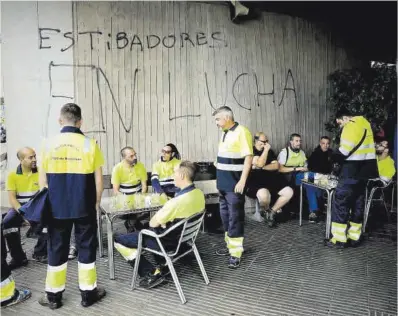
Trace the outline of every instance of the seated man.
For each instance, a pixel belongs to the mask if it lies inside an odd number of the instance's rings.
[[[252,170],[248,178],[246,195],[254,199],[257,198],[260,204],[260,206],[266,210],[265,217],[268,222],[269,227],[273,227],[275,224],[276,213],[280,213],[283,206],[287,204],[293,195],[293,190],[287,184],[282,175],[278,173],[279,164],[276,160],[276,155],[272,150],[267,137],[262,131],[255,134],[254,140]],[[277,195],[279,195],[279,197],[270,209],[269,206],[272,197]]]
[[[396,172],[394,161],[389,154],[388,142],[386,141],[380,141],[382,142],[376,144],[377,163],[378,167],[379,175],[379,179],[383,182],[384,186],[388,184],[392,179]]]
[[[330,148],[330,139],[326,136],[322,136],[319,144],[314,150],[308,160],[308,167],[309,171],[314,173],[329,174],[332,172],[333,164],[331,157],[333,151]],[[306,186],[306,192],[309,205],[310,214],[309,215],[309,222],[318,222],[318,215],[319,211],[318,200],[322,198],[323,190],[310,186]]]
[[[298,177],[296,176],[301,174],[302,178],[302,173],[308,171],[307,166],[307,159],[305,153],[301,149],[301,136],[295,133],[290,135],[290,144],[286,148],[282,149],[278,156],[279,168],[279,172],[283,173],[289,185],[294,186],[300,185],[300,176]]]
[[[18,151],[17,156],[20,161],[20,163],[15,172],[10,172],[8,176],[6,185],[8,193],[9,202],[12,207],[3,218],[2,225],[3,234],[8,246],[12,258],[8,267],[12,270],[29,263],[21,245],[20,228],[24,221],[23,215],[19,210],[21,206],[30,200],[39,190],[39,175],[36,164],[36,153],[32,148],[24,147]],[[37,227],[35,229],[40,231],[37,243],[35,246],[32,258],[42,263],[47,263],[47,241],[48,239],[47,228]]]
[[[11,270],[6,260],[7,255],[7,251],[3,235],[3,231],[1,231],[1,276],[0,293],[1,307],[5,307],[14,305],[24,301],[31,297],[31,291],[23,288],[17,289],[15,285],[15,282],[11,274]]]
[[[135,151],[132,147],[126,146],[121,151],[121,156],[123,160],[114,167],[112,173],[111,181],[113,188],[114,195],[119,195],[123,194],[128,195],[139,193],[147,193],[147,172],[143,164],[137,160],[137,155]],[[141,224],[136,215],[128,215],[121,218],[125,219],[125,226],[128,232],[132,232],[141,228]]]
[[[164,193],[169,197],[173,197],[178,189],[175,185],[173,179],[173,175],[175,167],[181,163],[180,155],[175,145],[170,143],[162,148],[160,160],[155,163],[152,168],[151,182],[154,192],[162,194]]]
[[[191,216],[204,210],[205,206],[205,200],[203,192],[194,186],[193,181],[196,169],[194,163],[187,161],[183,161],[180,165],[175,168],[174,178],[175,184],[180,190],[173,199],[169,200],[152,218],[149,225],[158,235],[180,220]],[[143,278],[140,282],[140,286],[147,288],[151,288],[163,282],[167,273],[166,269],[160,266],[156,268],[141,255],[138,274]],[[115,247],[128,262],[133,265],[138,245],[139,232],[135,232],[128,234],[115,236]],[[179,241],[181,230],[176,230],[161,240],[163,244],[167,249],[175,249]],[[143,246],[157,250],[160,250],[155,239],[146,236],[143,242]]]

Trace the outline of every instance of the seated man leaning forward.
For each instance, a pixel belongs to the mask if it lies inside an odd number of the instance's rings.
[[[203,211],[205,207],[205,200],[203,192],[195,187],[193,183],[196,169],[194,163],[188,161],[184,161],[175,167],[174,178],[175,184],[180,190],[171,200],[167,201],[165,205],[152,217],[149,224],[152,230],[159,234],[163,233],[167,229],[180,220],[187,218],[195,214]],[[138,272],[141,278],[140,285],[145,288],[151,288],[158,285],[164,281],[169,269],[161,264],[165,263],[158,261],[159,265],[155,267],[141,255]],[[128,234],[120,235],[115,236],[115,247],[126,260],[133,266],[138,244],[139,231]],[[178,243],[182,227],[161,239],[166,251],[169,249],[174,250]],[[142,246],[160,251],[156,240],[150,237],[145,237]]]
[[[276,213],[280,213],[282,211],[282,207],[287,204],[294,194],[292,188],[287,185],[287,182],[278,171],[279,165],[277,158],[270,145],[267,136],[262,132],[257,132],[254,138],[254,146],[253,150],[254,156],[252,163],[252,168],[248,180],[246,195],[252,198],[257,198],[261,207],[265,209],[265,218],[268,223],[269,227],[275,226],[276,220]],[[274,196],[279,196],[274,205],[270,209],[269,207],[271,200]]]
[[[137,154],[133,147],[127,146],[120,151],[122,161],[113,168],[111,181],[114,195],[131,195],[139,193],[147,193],[147,172],[143,164],[138,161]],[[122,216],[125,221],[124,224],[128,233],[136,230],[140,230],[142,226],[140,219],[146,218],[146,215],[138,217],[134,214]]]

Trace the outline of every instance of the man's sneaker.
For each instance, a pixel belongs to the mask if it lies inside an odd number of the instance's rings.
[[[6,307],[14,305],[22,302],[30,298],[31,296],[31,291],[27,289],[16,289],[16,294],[13,299],[9,301],[3,302],[1,304],[2,307]]]
[[[232,256],[229,258],[228,267],[234,269],[235,269],[239,267],[240,265],[240,258],[239,258]]]
[[[165,281],[165,277],[167,273],[166,270],[162,271],[162,270],[158,268],[153,272],[151,272],[147,274],[144,278],[140,280],[139,285],[139,286],[144,288],[146,289],[150,289],[159,285],[163,282]]]
[[[28,265],[28,259],[26,257],[20,260],[15,260],[13,257],[11,260],[8,264],[10,270],[18,269],[17,268]]]
[[[76,258],[77,254],[77,251],[75,247],[70,247],[69,253],[68,256],[68,260],[72,260]]]
[[[324,242],[325,246],[330,247],[328,248],[343,249],[348,247],[347,243],[345,243],[337,241],[335,243],[330,240],[325,239]]]
[[[63,305],[61,300],[53,301],[49,301],[47,294],[44,294],[38,301],[40,305],[45,306],[43,307],[48,307],[52,310],[58,309],[59,308]]]
[[[43,264],[47,264],[48,262],[48,257],[45,255],[42,256],[35,254],[32,255],[32,260],[36,261]]]
[[[318,217],[316,213],[317,212],[311,212],[309,215],[309,222],[312,223],[317,223],[318,221]]]
[[[225,256],[229,255],[229,249],[226,247],[224,247],[216,250],[216,254],[220,256]]]
[[[97,287],[95,290],[91,291],[82,291],[82,298],[81,305],[84,307],[88,307],[99,301],[104,297],[106,296],[106,290],[102,287],[97,286]]]

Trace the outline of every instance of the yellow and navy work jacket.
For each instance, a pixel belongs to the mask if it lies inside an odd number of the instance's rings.
[[[31,173],[23,173],[21,165],[19,165],[15,172],[10,172],[7,179],[6,187],[7,191],[16,191],[16,198],[21,205],[23,205],[29,201],[39,190],[39,174],[37,169],[32,169]]]
[[[244,166],[245,157],[249,155],[253,155],[252,137],[250,131],[245,127],[236,122],[230,129],[223,131],[218,150],[216,167],[217,169],[217,189],[220,191],[229,192],[233,192],[236,185],[240,179]]]
[[[161,193],[163,190],[166,191],[171,188],[174,188],[174,170],[181,162],[179,159],[173,158],[168,161],[164,161],[160,160],[155,163],[152,168],[151,181],[153,189],[158,193]]]
[[[95,214],[96,190],[94,171],[101,167],[104,162],[103,155],[95,140],[86,137],[78,128],[67,126],[62,128],[61,133],[48,141],[43,145],[42,162],[42,170],[46,173],[48,185],[50,206],[54,218],[61,219],[79,218]]]
[[[137,193],[142,191],[142,183],[145,183],[147,180],[147,174],[146,170],[144,166],[141,162],[137,162],[134,166],[129,166],[123,161],[116,165],[113,169],[112,173],[111,182],[114,185],[119,185],[119,191],[124,194],[129,195]]]
[[[373,133],[369,122],[362,116],[355,116],[343,128],[340,143],[339,152],[343,157],[344,161],[341,168],[340,177],[348,179],[355,179],[364,180],[372,178],[377,178],[378,174],[374,141]]]
[[[396,172],[394,161],[390,156],[388,156],[381,160],[378,156],[377,158],[377,162],[379,174],[380,179],[386,183],[389,183]]]
[[[175,197],[168,201],[166,203],[156,214],[156,218],[161,225],[167,227],[154,229],[159,233],[163,232],[178,221],[189,217],[197,213],[204,211],[205,207],[205,198],[203,192],[192,184],[176,193]],[[182,226],[162,239],[162,241],[167,245],[175,245],[178,241],[179,236],[181,233]]]

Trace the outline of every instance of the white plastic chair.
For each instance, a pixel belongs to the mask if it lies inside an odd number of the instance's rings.
[[[140,232],[139,236],[138,245],[133,274],[131,287],[133,291],[136,287],[136,283],[138,272],[138,268],[142,251],[147,251],[163,257],[165,258],[166,264],[169,268],[178,293],[183,304],[187,303],[174,267],[172,264],[193,251],[206,284],[210,283],[202,261],[196,246],[195,242],[203,220],[205,213],[201,212],[178,222],[161,234],[157,234],[150,230],[145,229]],[[161,239],[176,229],[182,226],[181,234],[175,250],[171,251],[166,251],[162,243]],[[144,247],[142,246],[143,236],[148,236],[156,239],[159,247],[160,251]],[[180,254],[179,251],[182,244],[189,246],[189,249]]]
[[[378,179],[372,179],[368,180],[367,186],[366,188],[365,203],[366,203],[365,207],[364,218],[363,222],[362,231],[365,232],[367,222],[372,202],[377,201],[382,202],[386,211],[387,217],[389,221],[391,220],[390,215],[390,211],[387,207],[385,200],[384,190],[390,187],[394,188],[395,183],[392,181],[388,182],[390,183],[386,183],[377,178]],[[368,187],[371,183],[375,183],[379,181],[379,182],[383,184],[379,186],[375,186],[370,190],[370,194],[368,191]],[[374,198],[374,194],[375,194],[378,189],[380,192],[380,197],[378,198]],[[392,203],[393,205],[393,200]]]

